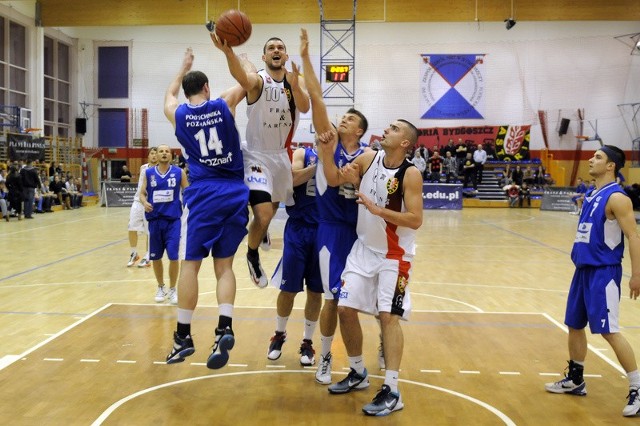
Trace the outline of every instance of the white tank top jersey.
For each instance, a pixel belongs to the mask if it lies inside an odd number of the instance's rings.
[[[416,230],[407,227],[403,227],[387,222],[379,216],[371,214],[363,205],[359,205],[358,211],[357,232],[359,240],[367,247],[373,251],[381,254],[390,259],[410,261],[415,254],[415,240]],[[370,199],[378,206],[401,212],[407,211],[403,199],[403,181],[406,169],[414,166],[406,160],[398,167],[391,169],[384,166],[385,151],[379,150],[376,155],[368,170],[364,173],[360,185],[359,191]]]
[[[140,192],[141,194],[142,182],[142,176],[144,176],[146,171],[149,166],[149,164],[148,163],[141,165],[138,177],[138,179],[137,190],[134,198],[134,202],[137,201],[139,202]]]
[[[284,81],[275,81],[265,70],[261,70],[257,72],[263,80],[263,89],[258,99],[247,107],[248,124],[246,130],[246,140],[248,150],[266,152],[287,149],[290,145],[299,121],[299,112],[296,108],[291,88],[285,77]]]

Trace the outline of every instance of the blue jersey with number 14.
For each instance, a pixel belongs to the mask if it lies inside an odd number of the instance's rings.
[[[175,111],[176,136],[183,149],[183,154],[189,166],[189,182],[214,179],[235,180],[244,181],[244,168],[239,135],[235,124],[235,120],[225,101],[219,98],[204,102],[198,105],[182,104]]]

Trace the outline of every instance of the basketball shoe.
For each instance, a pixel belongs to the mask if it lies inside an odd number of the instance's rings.
[[[327,385],[331,384],[331,371],[332,359],[332,355],[330,352],[325,356],[321,356],[320,360],[315,376],[317,382],[324,385]]]
[[[272,337],[270,341],[271,342],[269,346],[267,357],[270,360],[276,360],[280,358],[282,351],[282,347],[286,339],[286,332],[280,332],[276,331]]]
[[[178,363],[183,362],[186,357],[191,355],[195,352],[195,348],[191,336],[187,336],[183,339],[178,336],[177,332],[174,332],[174,342],[173,347],[171,353],[167,356],[166,361],[167,364]]]
[[[387,385],[383,385],[380,391],[377,393],[372,402],[364,406],[362,410],[366,415],[375,416],[384,416],[396,411],[400,410],[404,407],[400,394],[391,391],[391,388]]]
[[[215,339],[211,354],[209,356],[207,362],[207,367],[211,369],[219,369],[225,366],[229,359],[229,351],[234,347],[235,339],[233,332],[229,326],[224,329],[220,329],[216,328],[215,333]]]
[[[130,256],[130,258],[127,264],[127,267],[130,267],[134,265],[140,258],[138,254],[136,252],[132,252]]]
[[[632,416],[636,416],[640,411],[640,397],[637,388],[631,387],[629,393],[627,397],[629,401],[623,410],[623,415],[628,417]]]
[[[363,375],[359,374],[352,368],[346,378],[328,387],[328,391],[332,394],[342,394],[347,393],[353,390],[359,390],[367,388],[369,385],[369,381],[367,371],[365,368]]]
[[[250,275],[253,282],[257,287],[261,288],[265,288],[268,284],[268,280],[266,275],[261,265],[259,255],[253,256],[247,253],[247,262]]]
[[[167,295],[167,294],[164,290],[164,286],[158,286],[157,289],[155,296],[155,301],[156,303],[160,303],[164,302],[165,298]]]
[[[303,339],[300,348],[299,352],[301,356],[300,357],[300,364],[303,366],[310,366],[314,365],[315,361],[315,351],[312,346],[313,342],[308,339]]]
[[[175,287],[169,289],[167,297],[169,301],[172,305],[177,305],[178,303],[178,299],[177,290]]]
[[[267,230],[267,232],[264,237],[260,244],[260,248],[264,250],[265,251],[269,251],[271,247],[271,241],[269,232]]]

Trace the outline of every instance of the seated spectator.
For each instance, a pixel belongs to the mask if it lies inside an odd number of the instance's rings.
[[[443,163],[443,169],[446,175],[446,183],[456,182],[458,175],[458,169],[457,160],[454,155],[451,151],[446,151],[445,157]]]
[[[546,177],[546,173],[544,167],[540,164],[534,172],[534,181],[533,185],[538,187],[541,188],[547,185],[548,183]]]
[[[77,191],[78,203],[77,208],[78,208],[82,207],[83,197],[82,185],[81,180],[80,178],[75,178],[75,183]]]
[[[415,149],[414,157],[409,160],[417,167],[421,174],[424,182],[425,179],[425,173],[427,166],[425,159],[423,158],[419,149]]]
[[[49,189],[47,184],[43,183],[40,188],[36,188],[36,208],[35,213],[47,213],[52,212],[52,206],[55,201],[56,197]]]
[[[522,186],[519,191],[519,207],[522,208],[525,200],[526,200],[528,208],[529,207],[531,207],[531,196],[530,189],[527,183],[528,182],[523,182]]]
[[[632,202],[633,208],[635,210],[640,210],[640,185],[637,183],[635,183],[630,186],[625,187],[624,190],[627,195],[628,195]]]
[[[515,207],[517,202],[518,202],[520,195],[520,187],[514,183],[510,183],[512,184],[505,185],[503,188],[509,202],[509,207]]]
[[[511,178],[516,185],[521,186],[523,182],[523,172],[521,169],[521,165],[517,164],[511,174]]]
[[[50,184],[50,191],[56,196],[58,205],[62,205],[65,210],[71,209],[70,198],[68,192],[67,194],[65,183],[61,181],[60,177],[57,173],[54,176],[54,180]]]
[[[65,184],[65,189],[70,199],[71,209],[75,209],[79,208],[78,201],[80,197],[79,193],[75,184],[75,180],[72,175]]]
[[[523,172],[523,183],[527,183],[529,185],[533,185],[535,179],[534,172],[529,164],[527,166]]]
[[[577,179],[577,184],[576,188],[575,195],[570,198],[574,204],[574,211],[570,212],[571,214],[578,215],[581,213],[582,205],[583,205],[584,197],[588,190],[582,179],[579,176]]]

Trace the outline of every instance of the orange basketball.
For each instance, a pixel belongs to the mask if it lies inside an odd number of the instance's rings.
[[[250,36],[252,31],[252,25],[247,15],[238,10],[233,9],[222,13],[217,20],[215,24],[215,32],[220,39],[226,40],[229,46],[238,46],[246,42]]]

